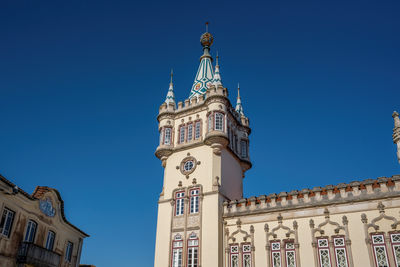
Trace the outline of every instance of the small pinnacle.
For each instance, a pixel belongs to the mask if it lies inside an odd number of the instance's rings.
[[[218,52],[217,50],[216,59],[216,66],[219,66],[219,60],[218,62],[219,58]]]
[[[173,81],[173,69],[171,69],[171,75],[170,73],[171,80],[170,82],[172,85]]]

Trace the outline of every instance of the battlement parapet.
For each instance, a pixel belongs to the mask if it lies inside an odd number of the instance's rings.
[[[315,187],[311,189],[294,190],[289,192],[282,192],[278,194],[274,193],[267,195],[269,196],[262,195],[258,197],[251,197],[238,200],[226,201],[223,204],[223,217],[229,217],[247,214],[260,213],[285,210],[329,205],[364,201],[392,197],[400,197],[400,175],[395,175],[389,178],[385,177],[380,177],[376,179],[367,179],[363,181],[355,181],[347,184],[343,183],[336,185],[328,185],[324,187]]]

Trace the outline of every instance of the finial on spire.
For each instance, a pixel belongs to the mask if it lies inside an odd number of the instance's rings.
[[[173,88],[173,69],[171,69],[170,78],[170,83],[167,95],[165,101],[165,103],[170,104],[168,103],[173,103],[175,106],[175,100]]]
[[[207,22],[205,23],[206,27],[206,32],[208,32],[208,28],[209,22]]]
[[[216,60],[216,64],[214,73],[212,81],[212,83],[215,87],[222,86],[222,80],[220,75],[219,64],[218,60],[219,60],[218,52],[217,50]]]
[[[216,66],[219,66],[219,59],[218,50],[216,53]]]
[[[238,82],[238,90],[237,101],[235,109],[237,113],[238,112],[241,116],[244,116],[243,108],[241,103],[240,90],[240,85]]]

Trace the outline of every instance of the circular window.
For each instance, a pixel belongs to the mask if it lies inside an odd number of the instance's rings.
[[[188,172],[194,167],[194,165],[193,161],[189,160],[188,162],[187,160],[184,164],[184,169],[187,173]]]
[[[188,175],[194,171],[196,167],[197,163],[196,159],[194,157],[190,156],[184,158],[181,163],[180,166],[180,170],[182,174],[187,175]]]

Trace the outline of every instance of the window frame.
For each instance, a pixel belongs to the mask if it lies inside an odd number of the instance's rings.
[[[337,250],[342,249],[343,249],[345,253],[346,263],[346,267],[349,267],[349,262],[347,250],[346,245],[346,239],[344,235],[335,235],[331,237],[332,239],[333,249],[335,258],[335,262],[336,266],[340,266],[338,264]],[[343,245],[336,245],[335,239],[343,239]]]
[[[64,262],[72,263],[72,257],[74,245],[73,242],[72,242],[68,240],[66,244],[64,260],[66,261]]]
[[[53,251],[54,247],[55,240],[56,234],[54,231],[50,230],[49,229],[47,236],[45,246],[46,249],[50,251]],[[52,240],[51,247],[48,247],[50,234],[52,234],[53,238],[52,236]]]
[[[189,210],[189,214],[198,214],[200,210],[200,188],[198,188],[196,187],[189,190],[189,196],[190,201],[189,205],[190,209]],[[197,193],[192,193],[195,191],[197,191]],[[192,210],[192,205],[193,205],[193,209]],[[194,209],[197,207],[197,210]],[[194,204],[192,203],[196,203]]]
[[[177,249],[178,254],[180,252],[181,257],[180,258],[180,265],[178,261],[178,266],[176,267],[182,267],[184,266],[183,255],[184,252],[183,247],[183,243],[184,241],[181,235],[179,234],[174,237],[174,238],[171,245],[172,246],[171,251],[171,267],[175,267],[174,262],[174,254]],[[179,243],[180,241],[181,245],[179,246],[175,246],[175,243]],[[178,258],[179,260],[179,255]]]
[[[400,232],[398,231],[391,231],[393,232],[389,232],[390,242],[392,250],[393,256],[396,266],[399,266],[400,264],[400,258],[399,260],[396,258],[395,247],[400,247],[400,240],[398,241],[393,241],[393,236],[396,235],[400,235]]]
[[[191,237],[190,235],[187,241],[187,267],[199,267],[199,262],[200,258],[199,253],[200,252],[199,247],[199,239],[197,235],[194,236],[196,237]],[[190,249],[197,249],[197,262],[195,265],[192,261],[192,263],[193,264],[189,263],[189,253]],[[195,245],[190,245],[189,242],[191,241],[197,241],[197,244]],[[192,255],[194,255],[194,251],[192,251]]]
[[[37,231],[38,227],[38,226],[37,222],[31,219],[29,219],[26,226],[23,242],[32,243],[36,242],[35,241]],[[31,240],[32,230],[31,226],[33,225],[35,226],[34,229],[32,240]],[[29,229],[29,232],[28,231]],[[29,234],[29,237],[28,235]]]
[[[193,125],[194,126],[192,122],[191,122],[187,124],[187,142],[190,142],[194,140],[194,139],[193,136],[194,138],[193,132],[194,134],[193,127],[194,129]],[[191,133],[191,135],[188,134]]]
[[[172,143],[172,127],[164,127],[163,130],[163,144],[166,145],[171,145]],[[169,134],[169,138],[167,139],[167,133]],[[168,140],[168,142],[166,141]]]
[[[371,246],[374,259],[375,266],[378,267],[379,267],[377,259],[376,251],[375,250],[376,247],[383,247],[385,253],[387,265],[390,266],[387,248],[385,240],[385,234],[383,233],[372,233],[370,234],[371,242]],[[382,236],[383,243],[374,243],[374,236]]]
[[[181,144],[185,143],[186,139],[186,126],[185,124],[181,124],[179,127],[179,133],[178,140],[179,142],[177,143]]]
[[[248,243],[242,243],[241,245],[242,255],[241,264],[242,262],[242,267],[245,267],[245,255],[249,255],[250,257],[250,265],[249,267],[253,266],[252,265],[252,259],[253,261],[252,256],[251,243],[247,242]],[[245,252],[244,250],[245,246],[249,246],[250,248],[250,250]]]
[[[274,241],[270,241],[271,260],[270,265],[272,267],[283,267],[282,264],[282,257],[281,244],[280,240],[272,240]],[[274,254],[278,254],[279,256],[279,261],[280,266],[276,266],[274,263]],[[274,244],[278,244],[279,246],[279,248],[278,249],[274,249]]]
[[[224,132],[224,127],[225,114],[221,112],[217,111],[218,112],[214,112],[214,121],[213,126],[215,131],[219,131]],[[218,119],[219,115],[220,117],[220,128],[217,128],[217,123],[219,122]]]
[[[214,114],[212,113],[210,113],[207,118],[207,125],[208,123],[207,127],[209,133],[210,132],[214,130]]]
[[[238,266],[239,266],[240,260],[240,252],[239,254],[240,247],[238,243],[233,243],[235,244],[230,244],[229,249],[229,267],[235,267],[232,264],[232,257],[233,255],[237,255],[237,260],[238,258],[237,265]],[[235,247],[237,247],[237,252],[232,252],[232,248]]]
[[[180,216],[184,215],[185,211],[185,202],[184,204],[185,198],[185,191],[181,191],[183,190],[175,192],[175,201],[174,216]],[[179,197],[178,195],[179,193]],[[178,209],[179,207],[179,211]]]
[[[319,237],[321,238],[317,238],[317,246],[318,262],[318,266],[321,267],[322,267],[321,255],[321,251],[326,250],[328,253],[329,266],[332,267],[332,256],[330,251],[329,242],[329,238],[327,237]],[[319,240],[326,240],[327,244],[326,246],[320,246]]]
[[[2,229],[1,227],[0,231],[0,236],[3,236],[7,238],[10,238],[13,228],[14,219],[15,219],[16,212],[6,207],[4,207],[2,213],[1,212],[0,226],[2,221],[3,223]],[[9,217],[10,213],[12,215],[11,218],[11,222],[9,222],[9,227],[7,236],[4,232],[5,232],[5,227],[7,224]],[[3,222],[3,218],[4,218],[4,222]]]
[[[284,243],[284,250],[285,262],[285,266],[288,267],[288,254],[289,252],[293,252],[294,256],[294,267],[297,267],[296,249],[295,245],[294,240],[286,240]],[[287,245],[289,244],[293,245],[293,248],[288,248]]]
[[[197,140],[201,138],[202,132],[202,124],[201,120],[196,120],[194,123],[194,140]]]
[[[248,141],[245,139],[241,139],[240,142],[240,156],[243,158],[248,158]],[[245,153],[244,155],[243,153],[243,149]]]

